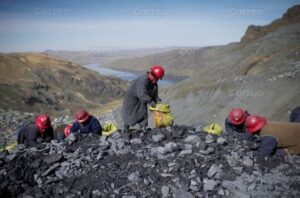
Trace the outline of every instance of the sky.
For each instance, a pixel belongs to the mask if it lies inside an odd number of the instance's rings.
[[[215,45],[221,45],[239,41],[249,25],[265,25],[278,18],[291,6],[300,4],[300,0],[184,0],[67,0],[0,0],[0,52],[18,52],[54,50],[89,50],[107,48],[117,48],[121,49],[167,47],[199,47]]]

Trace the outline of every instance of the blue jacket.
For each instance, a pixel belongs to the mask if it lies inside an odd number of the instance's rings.
[[[40,133],[35,123],[34,122],[26,125],[21,128],[18,133],[17,140],[18,144],[24,144],[27,146],[35,146],[38,144],[37,139],[40,138],[41,138],[43,142],[50,142],[54,137],[53,128],[51,127],[47,129],[46,129],[44,133]]]
[[[291,114],[290,118],[290,122],[296,122],[300,123],[300,106],[295,108],[294,108]]]
[[[77,121],[74,123],[73,124],[72,128],[70,129],[71,133],[73,133],[78,132],[87,134],[88,133],[93,133],[99,135],[103,134],[102,133],[102,127],[100,123],[95,117],[90,115],[88,119],[84,124]]]

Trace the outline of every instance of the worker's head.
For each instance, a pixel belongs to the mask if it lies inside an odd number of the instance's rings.
[[[237,108],[234,109],[230,112],[228,116],[228,120],[234,125],[240,125],[244,123],[246,119],[246,113],[243,109]]]
[[[36,127],[37,125],[38,130],[40,133],[44,133],[46,129],[50,128],[51,126],[51,121],[48,115],[44,114],[39,115],[38,117],[36,117],[35,121]]]
[[[64,131],[64,135],[66,139],[70,134],[72,126],[72,124],[68,124],[65,128]]]
[[[164,75],[164,70],[162,66],[156,65],[157,66],[153,66],[148,73],[148,77],[151,81],[153,83],[157,83],[157,81],[162,79]]]
[[[257,115],[249,115],[251,116],[247,117],[246,122],[246,126],[247,132],[254,133],[259,132],[265,125],[267,121],[266,120],[266,119]]]
[[[77,113],[76,118],[76,120],[79,122],[84,124],[88,119],[90,116],[90,114],[85,110],[81,110]]]

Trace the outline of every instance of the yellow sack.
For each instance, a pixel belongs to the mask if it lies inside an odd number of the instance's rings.
[[[117,127],[114,123],[105,123],[103,127],[102,128],[102,135],[106,136],[110,135],[115,132],[116,132],[118,128]]]
[[[174,117],[171,113],[170,110],[170,106],[167,104],[157,104],[155,108],[154,108],[150,106],[149,108],[152,112],[153,110],[154,126],[157,128],[161,127],[172,126],[174,122]]]
[[[2,152],[6,150],[10,151],[11,150],[17,145],[17,142],[16,142],[14,143],[13,143],[5,147],[0,149],[0,152]]]
[[[207,126],[203,129],[205,132],[216,135],[221,135],[222,131],[222,129],[220,125],[216,123],[213,123]]]

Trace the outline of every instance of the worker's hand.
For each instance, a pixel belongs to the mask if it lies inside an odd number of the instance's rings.
[[[152,108],[155,108],[156,106],[156,102],[152,100],[149,104]]]
[[[162,101],[158,96],[156,99],[157,104],[160,104]]]

